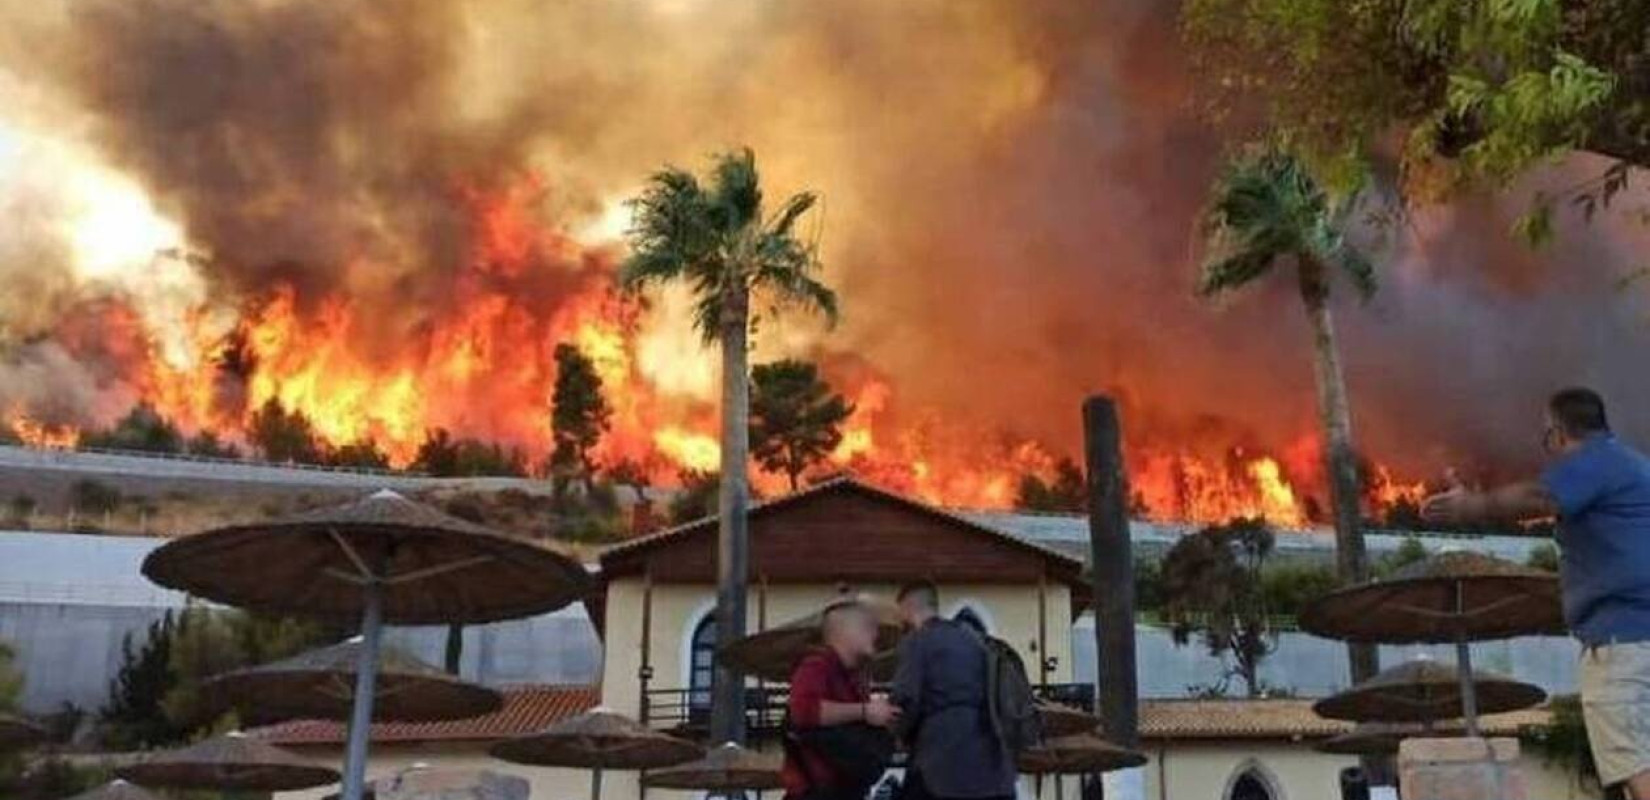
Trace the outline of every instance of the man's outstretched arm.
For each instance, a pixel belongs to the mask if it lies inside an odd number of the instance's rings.
[[[1448,523],[1481,523],[1518,522],[1558,516],[1559,504],[1548,489],[1541,482],[1529,481],[1511,484],[1488,491],[1475,491],[1460,487],[1428,497],[1422,504],[1422,517],[1429,521]]]

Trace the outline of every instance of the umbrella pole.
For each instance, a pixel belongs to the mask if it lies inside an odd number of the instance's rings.
[[[382,586],[375,578],[368,580],[363,588],[362,643],[359,653],[355,688],[348,737],[341,800],[362,800],[379,653],[382,628]]]
[[[602,789],[602,771],[600,767],[592,768],[592,800],[600,800]]]
[[[1464,631],[1458,629],[1456,635],[1457,664],[1466,734],[1470,737],[1476,737],[1480,735],[1477,716],[1476,688],[1473,681],[1470,648]],[[1456,607],[1458,617],[1465,617],[1464,581],[1455,581]]]

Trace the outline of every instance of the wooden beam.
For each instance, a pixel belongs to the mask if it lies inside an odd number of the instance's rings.
[[[1121,451],[1122,434],[1115,404],[1108,396],[1092,396],[1083,405],[1090,533],[1090,561],[1096,642],[1097,684],[1104,732],[1112,742],[1130,748],[1138,747],[1138,690],[1136,668],[1132,550],[1128,514],[1128,487]]]

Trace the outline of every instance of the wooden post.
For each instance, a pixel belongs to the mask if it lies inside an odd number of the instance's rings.
[[[1128,489],[1121,449],[1122,434],[1115,404],[1108,396],[1092,396],[1083,405],[1089,510],[1091,591],[1095,623],[1098,702],[1104,732],[1112,742],[1131,749],[1138,746],[1138,692],[1136,666],[1132,548],[1128,515]]]
[[[1037,604],[1038,624],[1036,649],[1039,662],[1039,669],[1038,676],[1039,686],[1046,686],[1049,682],[1050,658],[1047,652],[1047,578],[1046,570],[1039,575]]]
[[[639,720],[645,725],[649,723],[649,702],[648,697],[649,685],[652,674],[651,657],[651,635],[653,580],[650,567],[644,569],[641,621],[640,648],[641,652],[640,666],[638,670],[639,690]]]
[[[759,587],[757,617],[757,632],[764,632],[767,628],[767,610],[768,588],[768,579],[765,573],[759,573]]]

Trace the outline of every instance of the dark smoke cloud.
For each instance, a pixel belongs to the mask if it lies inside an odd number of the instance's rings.
[[[212,258],[207,274],[230,297],[293,281],[308,299],[335,291],[387,305],[386,326],[411,326],[443,306],[476,236],[458,198],[466,181],[489,186],[533,170],[548,177],[542,212],[568,221],[592,215],[666,161],[698,166],[706,154],[743,142],[755,145],[776,189],[820,188],[829,276],[841,289],[848,319],[822,347],[854,354],[893,379],[903,401],[1075,450],[1079,399],[1101,389],[1124,397],[1133,438],[1169,443],[1214,429],[1227,440],[1281,447],[1314,426],[1305,323],[1285,281],[1214,308],[1192,297],[1194,220],[1222,145],[1188,109],[1189,79],[1175,41],[1172,4],[1127,0],[755,2],[751,0],[420,2],[81,0],[53,13],[7,8],[0,66],[35,80],[92,120],[89,137],[111,162],[136,176]],[[1569,226],[1553,251],[1533,256],[1505,239],[1507,202],[1426,213],[1383,259],[1387,288],[1371,307],[1339,307],[1361,437],[1373,455],[1420,471],[1458,460],[1524,459],[1541,395],[1560,383],[1597,382],[1631,428],[1650,433],[1650,382],[1636,366],[1647,343],[1636,296],[1615,291],[1612,279],[1645,250],[1643,238],[1609,225]],[[517,288],[550,302],[569,284],[552,274]],[[589,265],[551,264],[565,274]]]

